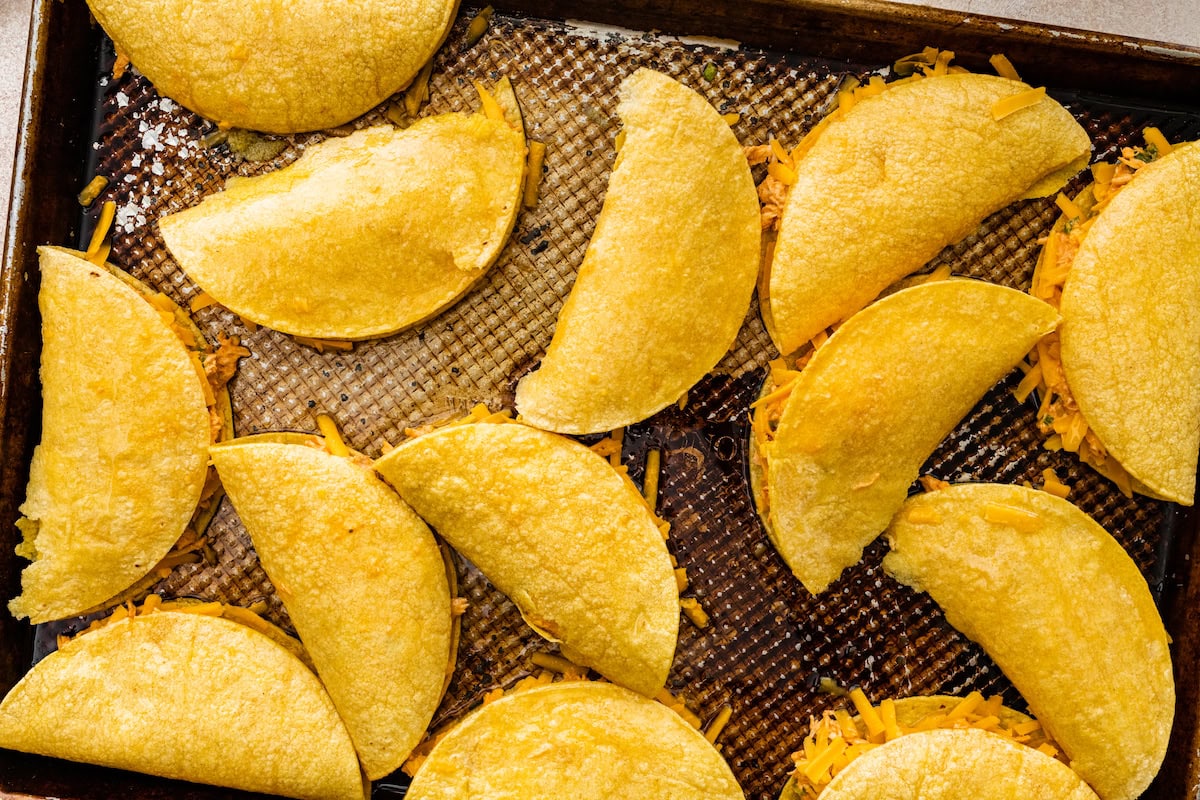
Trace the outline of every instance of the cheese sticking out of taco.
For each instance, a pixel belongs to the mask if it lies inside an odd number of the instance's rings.
[[[27,494],[18,524],[25,537],[16,552],[32,561],[22,575],[23,593],[8,605],[13,614],[38,623],[79,614],[108,602],[152,571],[184,533],[205,494],[208,444],[223,433],[220,390],[214,391],[194,332],[178,325],[175,306],[114,268],[90,264],[73,251],[45,246],[39,249],[42,280],[39,298],[43,339],[41,374],[43,394],[42,437],[33,457]],[[227,366],[230,373],[241,350],[236,348]]]
[[[460,297],[487,272],[504,245],[520,210],[526,154],[523,134],[498,115],[452,113],[423,118],[403,131],[383,125],[321,142],[288,167],[261,176],[242,179],[190,208],[158,221],[165,243],[182,268],[214,299],[247,320],[296,336],[353,340],[387,335],[432,317]]]
[[[899,581],[928,594],[943,608],[948,622],[981,645],[1027,701],[1030,708],[1067,755],[1071,766],[1106,800],[1132,800],[1145,790],[1161,766],[1172,725],[1175,697],[1167,635],[1142,573],[1122,548],[1107,532],[1071,503],[1047,493],[1021,487],[990,484],[965,484],[912,497],[896,516],[887,534],[892,547],[883,567]]]
[[[993,384],[1010,371],[1037,340],[1055,327],[1057,316],[1051,307],[1016,290],[972,280],[954,279],[915,286],[892,294],[856,314],[819,347],[801,371],[757,402],[752,430],[752,475],[760,515],[776,548],[809,592],[819,593],[861,557],[862,550],[885,529],[931,452]]]
[[[211,0],[199,8],[189,0],[87,0],[93,14],[117,46],[163,95],[218,123],[276,133],[291,133],[339,126],[363,114],[409,83],[434,53],[448,32],[458,4],[453,0],[413,0],[400,4],[377,0],[331,3],[320,0],[299,0],[282,5],[266,0]]]
[[[296,656],[261,633],[227,619],[201,614],[162,610],[117,620],[67,642],[29,671],[0,704],[0,747],[177,779],[312,800],[361,800],[367,795],[351,739],[317,678]],[[165,743],[164,731],[185,732]]]
[[[212,458],[234,506],[250,534],[255,547],[356,746],[368,778],[380,778],[396,770],[424,735],[442,695],[451,653],[452,621],[446,570],[439,548],[428,528],[404,502],[365,465],[322,449],[316,436],[267,434],[235,440],[212,448]]]
[[[1038,798],[1042,800],[1096,800],[1097,796],[1079,776],[1061,762],[1035,750],[979,729],[945,730],[939,729],[914,733],[891,741],[855,760],[851,766],[834,778],[820,796],[824,800],[872,800],[885,797],[889,800],[1011,800],[1015,798]]]
[[[558,318],[555,333],[539,369],[519,382],[515,404],[525,422],[562,433],[596,433],[638,422],[673,403],[719,362],[734,340],[748,310],[759,264],[759,213],[752,177],[741,149],[727,122],[705,99],[668,76],[642,68],[622,83],[620,111],[623,138],[601,212],[573,289]]]
[[[672,661],[680,613],[676,580],[662,534],[638,490],[601,457],[579,443],[517,423],[477,423],[440,428],[401,445],[376,462],[376,469],[427,522],[516,604],[527,621],[541,635],[560,643],[567,658],[629,688],[651,697],[663,687]]]
[[[1197,455],[1200,447],[1200,315],[1200,231],[1184,198],[1200,189],[1200,142],[1170,146],[1155,129],[1147,129],[1147,139],[1158,138],[1159,145],[1125,149],[1118,163],[1094,165],[1095,182],[1072,201],[1060,198],[1064,214],[1049,235],[1038,264],[1030,293],[1062,308],[1063,325],[1058,337],[1041,343],[1033,355],[1036,374],[1027,387],[1041,385],[1040,428],[1054,438],[1052,446],[1078,453],[1081,459],[1115,482],[1128,495],[1135,491],[1186,505],[1194,503]]]
[[[825,711],[820,719],[813,719],[802,747],[792,755],[796,768],[780,795],[780,800],[812,800],[830,790],[839,797],[831,782],[838,780],[838,787],[861,784],[858,778],[842,778],[843,772],[874,776],[881,767],[874,757],[863,761],[863,757],[900,738],[935,730],[943,732],[979,731],[1035,752],[1047,759],[1061,758],[1059,749],[1048,739],[1037,720],[1002,705],[1000,695],[985,699],[978,691],[963,698],[938,695],[886,699],[875,707],[858,688],[848,694],[858,714],[852,717],[848,710]],[[955,770],[940,759],[916,766],[885,759],[887,770],[925,769],[925,774],[939,776],[929,787],[950,783],[961,792],[950,797],[972,797],[972,780],[950,780]],[[1065,787],[1085,790],[1083,797],[1096,798],[1079,777],[1062,764],[1057,767],[1045,765],[1031,771],[1030,779],[1045,781],[1047,788],[1055,784],[1054,774]],[[959,750],[958,759],[969,765],[975,758],[983,761],[970,767],[969,774],[983,778],[989,765],[982,752],[973,754],[972,739],[945,739],[947,745]],[[874,796],[924,798],[925,793],[903,794],[900,786],[892,786],[889,780],[874,787]],[[1039,760],[1024,756],[1009,756],[1013,768],[1028,760],[1030,768]],[[1027,796],[1025,792],[1011,793],[1000,797]]]
[[[576,800],[644,800],[651,797],[678,800],[742,800],[743,793],[721,755],[702,735],[666,706],[610,684],[584,681],[554,684],[504,696],[484,706],[466,718],[441,739],[419,769],[406,796],[411,800],[466,800],[485,797],[491,800],[525,800],[529,798],[572,798]]]
[[[1085,131],[1057,101],[1043,95],[997,120],[997,104],[1030,92],[1028,85],[1000,77],[963,73],[910,79],[893,84],[862,88],[863,97],[834,115],[798,155],[772,256],[766,265],[760,291],[765,323],[780,352],[789,355],[830,325],[847,319],[895,281],[918,269],[945,247],[972,232],[984,218],[1023,196],[1041,196],[1055,191],[1087,163],[1091,143]]]

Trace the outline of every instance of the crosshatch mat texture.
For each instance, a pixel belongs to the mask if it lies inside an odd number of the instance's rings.
[[[744,144],[765,143],[772,134],[791,147],[826,111],[840,80],[886,66],[845,64],[496,15],[482,41],[465,46],[467,10],[435,59],[428,114],[477,108],[472,81],[510,75],[524,110],[528,136],[548,145],[539,203],[523,212],[495,268],[459,302],[426,325],[345,351],[318,352],[270,329],[248,330],[234,314],[215,306],[193,315],[207,335],[236,334],[250,350],[230,388],[238,434],[280,430],[314,430],[317,411],[331,413],[351,445],[373,457],[404,438],[403,428],[456,416],[478,403],[510,408],[515,380],[535,366],[549,341],[598,215],[615,154],[617,88],[622,78],[643,65],[663,71],[705,95],[721,112],[741,115],[733,129]],[[948,626],[932,601],[892,581],[879,566],[886,548],[878,542],[820,598],[805,593],[770,546],[755,514],[746,479],[747,408],[775,354],[754,305],[730,354],[691,393],[684,409],[672,407],[627,432],[623,460],[640,483],[648,450],[662,449],[659,514],[672,524],[670,546],[712,622],[701,630],[684,617],[668,688],[707,721],[728,703],[734,716],[718,742],[749,798],[776,798],[811,717],[844,702],[818,690],[823,677],[845,687],[862,686],[871,698],[931,693],[1002,692],[1010,705],[1023,707],[1021,699],[980,649]],[[113,261],[186,306],[198,291],[163,247],[155,220],[219,190],[230,176],[255,174],[287,165],[323,134],[293,135],[275,161],[253,165],[200,142],[214,127],[157,94],[145,80],[131,71],[118,80],[102,79],[95,171],[113,180],[100,199],[117,203]],[[929,460],[925,472],[947,480],[1035,481],[1048,466],[1074,487],[1071,498],[1121,541],[1153,584],[1159,584],[1171,529],[1167,507],[1144,499],[1127,500],[1068,454],[1044,451],[1034,428],[1035,407],[1013,400],[1014,374],[993,389]],[[485,692],[533,673],[530,654],[551,649],[475,568],[459,560],[460,594],[468,599],[455,676],[433,725],[447,724],[478,704]],[[1042,237],[1057,215],[1051,200],[1020,202],[989,218],[979,231],[937,256],[957,273],[1027,289]],[[159,592],[246,604],[266,599],[271,619],[290,625],[231,506],[225,502],[208,532],[216,562],[183,565],[158,585]],[[1200,137],[1199,118],[1111,105],[1055,92],[1094,137],[1096,157],[1109,157],[1153,123],[1172,140]],[[388,124],[385,104],[352,125]],[[405,784],[399,775],[383,784]]]

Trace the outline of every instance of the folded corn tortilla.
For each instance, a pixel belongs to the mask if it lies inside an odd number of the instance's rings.
[[[440,740],[419,769],[406,796],[411,800],[466,800],[485,797],[489,800],[528,800],[532,798],[571,798],[575,800],[645,800],[650,797],[677,800],[742,800],[743,794],[722,756],[701,734],[666,706],[610,684],[580,680],[520,691],[492,701],[466,718]]]
[[[43,404],[41,441],[33,456],[27,493],[18,525],[25,537],[16,552],[32,561],[22,575],[22,594],[8,604],[12,613],[38,623],[79,614],[106,602],[148,574],[182,535],[199,503],[207,472],[207,450],[211,433],[201,370],[178,335],[132,279],[119,277],[117,269],[93,265],[71,250],[40,247],[41,285],[39,297],[43,338],[41,372]]]
[[[974,231],[985,217],[1024,196],[1041,196],[1055,191],[1087,163],[1091,145],[1086,132],[1059,103],[1048,97],[996,120],[992,112],[998,101],[1030,90],[1024,83],[987,75],[951,74],[910,80],[855,103],[850,111],[831,121],[796,165],[796,181],[789,191],[774,252],[763,280],[763,317],[780,353],[791,354],[827,327],[847,319],[895,281],[919,268],[945,247]]]
[[[731,346],[746,315],[756,279],[759,257],[759,212],[753,181],[741,147],[724,119],[702,96],[661,73],[641,68],[621,84],[620,113],[624,137],[597,224],[569,298],[559,314],[554,336],[538,370],[519,381],[515,404],[525,422],[561,433],[599,433],[642,420],[671,404],[713,368]]]
[[[1131,800],[1141,795],[1157,772],[1165,754],[1174,716],[1175,696],[1167,634],[1141,571],[1118,543],[1092,519],[1066,500],[1025,487],[990,484],[966,484],[911,497],[886,533],[892,547],[883,567],[897,580],[929,595],[943,608],[948,622],[983,647],[1030,705],[1031,710],[1069,757],[1072,766],[1104,800]]]
[[[979,729],[951,729],[918,732],[900,737],[860,756],[834,778],[819,796],[823,800],[874,800],[881,797],[890,800],[1012,800],[1016,798],[1038,798],[1042,800],[1096,800],[1096,795],[1080,777],[1064,764],[1034,749]]]
[[[410,0],[401,4],[377,0],[357,0],[351,3],[296,0],[283,5],[267,0],[210,0],[199,6],[189,0],[87,0],[93,14],[118,47],[161,93],[217,123],[276,133],[290,133],[338,126],[360,116],[406,85],[430,59],[447,34],[458,4],[455,0]]]
[[[1191,198],[1200,190],[1200,142],[1177,145],[1170,153],[1138,169],[1133,179],[1093,219],[1075,256],[1062,293],[1061,363],[1065,378],[1083,416],[1107,450],[1131,476],[1137,490],[1186,505],[1194,502],[1197,456],[1200,451],[1200,330],[1200,232]]]
[[[815,352],[788,394],[773,440],[764,447],[765,468],[757,474],[767,482],[757,495],[760,510],[766,507],[767,534],[808,591],[819,594],[860,558],[863,549],[885,529],[926,459],[992,385],[1013,369],[1039,338],[1053,329],[1058,317],[1048,304],[1012,289],[969,279],[953,279],[906,288],[881,300],[855,315]]]
[[[452,621],[445,563],[431,532],[415,513],[368,468],[322,450],[316,437],[266,435],[234,440],[211,448],[212,458],[230,499],[251,536],[256,551],[353,740],[368,778],[378,779],[396,770],[423,736],[441,698],[452,654]]]
[[[506,241],[520,209],[526,153],[523,133],[505,120],[478,114],[454,113],[423,118],[409,128],[375,127],[313,145],[297,162],[272,173],[239,180],[195,206],[158,220],[164,242],[181,267],[214,299],[246,319],[283,332],[306,337],[357,340],[387,335],[432,317],[459,298],[490,269]]]
[[[0,703],[0,747],[165,777],[310,800],[363,800],[367,793],[350,737],[316,676],[296,656],[261,633],[227,619],[178,611],[155,611],[143,616],[127,617],[72,639],[36,665]]]
[[[861,713],[850,717],[849,732],[840,718],[827,716],[812,722],[810,732],[793,756],[796,767],[780,795],[778,800],[804,800],[823,795],[833,779],[864,755],[899,737],[906,737],[925,730],[959,730],[967,728],[981,728],[1011,741],[1019,735],[1023,746],[1033,749],[1049,744],[1040,726],[1030,716],[1001,705],[996,710],[991,709],[993,699],[985,700],[979,692],[965,697],[943,695],[913,696],[887,700],[871,708],[872,720],[865,720]],[[895,789],[880,785],[873,796],[890,796]],[[896,729],[889,732],[886,708],[889,703]],[[972,765],[973,757],[959,759],[962,766]],[[1082,786],[1083,781],[1067,769],[1066,773]],[[967,747],[962,755],[971,756],[972,749]],[[868,766],[865,771],[873,775],[875,770]],[[835,757],[828,762],[827,750]],[[1089,789],[1087,797],[1094,798]]]
[[[560,643],[566,656],[622,685],[646,695],[654,695],[665,683],[674,652],[680,612],[677,586],[666,546],[654,518],[637,489],[602,458],[579,443],[517,423],[478,423],[441,428],[403,444],[376,462],[376,469],[430,525],[515,603],[524,617],[542,635]]]

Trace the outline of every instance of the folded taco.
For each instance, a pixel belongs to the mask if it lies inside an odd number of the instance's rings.
[[[396,770],[424,735],[443,693],[453,659],[454,637],[446,565],[430,530],[397,495],[372,472],[369,459],[351,454],[339,440],[298,434],[266,434],[233,440],[211,448],[213,462],[266,570],[354,742],[368,778],[377,779]]]
[[[560,313],[554,335],[539,369],[519,381],[515,404],[523,419],[541,428],[564,433],[598,433],[640,421],[670,405],[713,368],[732,345],[749,307],[759,265],[759,215],[753,180],[738,141],[721,115],[699,94],[661,73],[641,68],[621,84],[619,152],[597,224],[570,295]]]
[[[1010,800],[1015,797],[1036,797],[1048,800],[1097,800],[1094,791],[1061,760],[1061,753],[1035,719],[1003,706],[999,695],[985,700],[977,691],[965,697],[929,696],[886,699],[874,707],[858,688],[850,693],[857,716],[842,708],[814,720],[802,748],[793,755],[796,769],[781,793],[780,800],[842,800],[878,798],[893,800]]]
[[[519,123],[510,121],[504,110],[517,108],[509,82],[500,82],[496,99],[487,94],[484,114],[451,113],[422,118],[406,130],[378,126],[312,145],[296,163],[265,175],[237,180],[193,207],[158,220],[165,244],[186,273],[212,297],[244,318],[279,331],[305,337],[356,340],[387,335],[427,319],[454,302],[487,272],[506,242],[520,208],[526,157],[525,139]]]
[[[663,687],[674,655],[680,610],[676,580],[659,523],[634,485],[601,457],[580,443],[518,423],[481,423],[447,426],[404,443],[377,461],[375,468],[430,525],[515,603],[526,620],[541,635],[560,643],[565,656],[630,689],[652,696]]]
[[[306,0],[280,5],[269,0],[212,0],[197,8],[190,0],[87,0],[93,14],[117,46],[163,95],[220,124],[278,133],[300,132],[338,126],[362,115],[410,82],[430,59],[447,34],[458,4],[455,0],[413,0],[400,5],[380,0],[334,3]]]
[[[225,338],[213,349],[178,306],[114,267],[90,263],[79,253],[61,248],[40,247],[41,285],[39,297],[43,339],[41,370],[43,404],[41,441],[34,453],[26,499],[17,524],[25,536],[16,552],[32,561],[22,575],[23,593],[8,604],[13,614],[36,623],[71,616],[123,599],[161,577],[158,567],[183,537],[195,540],[215,511],[218,485],[208,469],[207,446],[233,433],[225,387],[245,349]]]
[[[148,603],[139,613],[120,611],[105,624],[66,642],[35,666],[0,703],[0,747],[176,779],[314,800],[363,800],[367,793],[350,737],[317,678],[294,653],[261,632],[222,616],[218,604],[204,604],[189,611]],[[165,730],[182,733],[164,742]]]
[[[1167,636],[1146,582],[1136,564],[1107,532],[1074,505],[1051,494],[1018,486],[966,484],[911,497],[886,533],[892,548],[882,565],[897,580],[931,596],[942,608],[949,623],[982,646],[1030,705],[1031,710],[1064,752],[1072,766],[1104,800],[1131,800],[1142,794],[1161,766],[1172,727],[1175,695]]]
[[[668,707],[612,684],[578,680],[510,694],[484,705],[449,731],[422,763],[406,795],[410,800],[466,800],[485,797],[491,800],[526,800],[530,798],[572,798],[576,800],[644,800],[651,797],[678,800],[742,800],[743,794],[722,756],[702,735]]]
[[[929,455],[988,389],[1016,366],[1028,349],[1056,325],[1057,315],[1050,306],[1015,290],[974,280],[952,279],[913,286],[886,297],[853,316],[813,352],[806,353],[799,373],[790,361],[774,363],[765,393],[754,405],[751,433],[751,479],[759,512],[772,542],[801,582],[814,594],[825,590],[887,526]]]
[[[1033,280],[1031,294],[1061,308],[1062,331],[1042,342],[1032,354],[1034,366],[1018,395],[1023,397],[1036,386],[1040,389],[1039,428],[1051,438],[1047,446],[1073,451],[1127,493],[1137,492],[1187,505],[1193,504],[1200,431],[1200,319],[1195,312],[1200,301],[1200,229],[1191,215],[1191,198],[1200,190],[1200,142],[1170,145],[1157,129],[1146,129],[1147,147],[1125,147],[1117,163],[1093,165],[1094,183],[1073,199],[1059,198],[1064,213],[1047,238]]]
[[[1091,145],[1086,132],[1058,102],[1014,79],[947,70],[943,57],[927,77],[915,76],[888,84],[880,78],[843,95],[839,107],[809,133],[779,171],[789,182],[773,249],[769,250],[759,288],[765,324],[781,354],[789,355],[830,326],[847,319],[895,281],[917,270],[946,246],[974,231],[984,218],[1020,198],[1051,194],[1087,163]]]

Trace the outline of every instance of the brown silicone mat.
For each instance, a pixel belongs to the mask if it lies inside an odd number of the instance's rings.
[[[206,334],[238,334],[251,352],[231,386],[237,431],[314,430],[317,411],[332,413],[351,445],[375,457],[386,442],[400,442],[405,427],[458,415],[481,401],[495,408],[510,405],[515,379],[533,367],[544,351],[592,231],[614,158],[617,90],[621,78],[642,65],[664,71],[702,93],[720,110],[742,115],[733,128],[744,144],[765,143],[772,133],[790,147],[819,119],[843,76],[878,69],[882,64],[849,65],[610,30],[583,31],[563,24],[497,15],[483,40],[465,47],[466,9],[436,59],[428,114],[478,107],[471,81],[510,75],[523,105],[528,134],[549,146],[538,206],[521,214],[512,238],[491,273],[455,306],[428,324],[386,339],[322,354],[266,328],[252,333],[223,308],[204,309],[194,316]],[[925,693],[1003,692],[1010,706],[1023,702],[980,649],[948,626],[934,603],[889,579],[878,566],[885,548],[878,543],[822,597],[808,596],[771,548],[756,517],[744,474],[747,407],[774,352],[754,306],[730,354],[692,393],[685,409],[671,408],[627,431],[624,460],[639,483],[648,449],[663,449],[659,513],[672,524],[671,547],[712,621],[703,631],[684,618],[668,688],[707,720],[728,702],[734,715],[719,743],[749,798],[775,798],[811,716],[842,702],[817,690],[821,678],[864,688],[872,698]],[[230,175],[255,174],[289,163],[321,134],[294,136],[272,164],[239,163],[224,148],[205,150],[199,141],[213,126],[157,95],[145,80],[131,72],[117,81],[102,79],[95,171],[114,180],[102,197],[118,204],[113,261],[185,305],[198,290],[169,257],[156,232],[155,219],[219,190]],[[931,459],[925,471],[948,480],[1035,481],[1050,466],[1074,488],[1071,497],[1125,544],[1158,593],[1163,579],[1173,515],[1162,503],[1126,499],[1068,454],[1042,451],[1034,427],[1034,408],[1014,401],[1015,374],[993,389]],[[514,606],[468,564],[460,564],[460,593],[469,599],[455,677],[434,724],[441,725],[478,704],[484,692],[530,674],[529,653],[550,648],[522,622]],[[937,257],[960,273],[1027,289],[1041,236],[1056,216],[1051,200],[1020,202],[988,219],[978,232]],[[286,617],[232,508],[225,502],[208,532],[218,563],[181,566],[157,587],[160,592],[247,604],[266,598],[271,618],[287,626]],[[1137,139],[1142,126],[1156,123],[1171,140],[1200,137],[1200,118],[1190,113],[1146,110],[1055,92],[1086,125],[1100,158]],[[386,124],[383,106],[354,125]]]

